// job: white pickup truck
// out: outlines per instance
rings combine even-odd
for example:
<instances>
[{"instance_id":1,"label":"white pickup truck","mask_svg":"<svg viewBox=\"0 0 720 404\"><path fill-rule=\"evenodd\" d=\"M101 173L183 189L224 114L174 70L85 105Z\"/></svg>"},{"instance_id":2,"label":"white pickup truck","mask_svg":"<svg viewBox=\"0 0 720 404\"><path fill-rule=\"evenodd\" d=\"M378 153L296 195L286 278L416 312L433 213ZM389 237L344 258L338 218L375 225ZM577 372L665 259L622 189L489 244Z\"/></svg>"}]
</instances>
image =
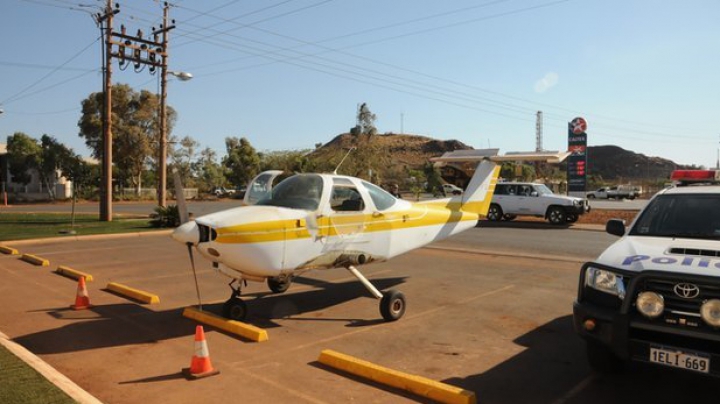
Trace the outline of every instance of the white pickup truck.
<instances>
[{"instance_id":1,"label":"white pickup truck","mask_svg":"<svg viewBox=\"0 0 720 404\"><path fill-rule=\"evenodd\" d=\"M720 173L713 170L676 170L670 178L681 184L696 185L666 188L654 196L629 227L619 219L610 220L606 227L607 233L621 237L593 261L584 264L579 275L579 290L573 308L575 330L585 340L589 365L599 372L620 372L630 360L686 370L693 373L720 377L720 256L720 185L698 186L702 182L720 182Z\"/></svg>"},{"instance_id":2,"label":"white pickup truck","mask_svg":"<svg viewBox=\"0 0 720 404\"><path fill-rule=\"evenodd\" d=\"M617 185L619 186L604 187L599 189L595 191L588 192L585 196L589 199L635 199L639 194L637 188L629 185Z\"/></svg>"}]
</instances>

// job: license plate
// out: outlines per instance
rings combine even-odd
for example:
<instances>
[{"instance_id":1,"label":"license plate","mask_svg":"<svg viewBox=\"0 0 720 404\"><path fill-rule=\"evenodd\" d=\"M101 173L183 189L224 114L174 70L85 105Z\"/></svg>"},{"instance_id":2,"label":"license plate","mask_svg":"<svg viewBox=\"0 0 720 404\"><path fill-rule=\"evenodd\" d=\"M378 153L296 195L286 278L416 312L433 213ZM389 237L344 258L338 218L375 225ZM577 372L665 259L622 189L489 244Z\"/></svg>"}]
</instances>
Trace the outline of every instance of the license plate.
<instances>
[{"instance_id":1,"label":"license plate","mask_svg":"<svg viewBox=\"0 0 720 404\"><path fill-rule=\"evenodd\" d=\"M696 354L677 350L655 347L650 347L650 362L668 366L705 373L709 373L710 365L710 361L709 357Z\"/></svg>"}]
</instances>

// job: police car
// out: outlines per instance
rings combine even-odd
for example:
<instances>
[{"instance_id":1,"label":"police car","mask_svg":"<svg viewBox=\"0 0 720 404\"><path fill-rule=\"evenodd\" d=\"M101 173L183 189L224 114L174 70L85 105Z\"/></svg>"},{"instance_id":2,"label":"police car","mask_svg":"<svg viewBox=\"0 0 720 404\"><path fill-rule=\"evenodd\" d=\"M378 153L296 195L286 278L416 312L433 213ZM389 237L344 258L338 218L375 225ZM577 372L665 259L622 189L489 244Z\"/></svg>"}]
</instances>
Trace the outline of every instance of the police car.
<instances>
[{"instance_id":1,"label":"police car","mask_svg":"<svg viewBox=\"0 0 720 404\"><path fill-rule=\"evenodd\" d=\"M720 185L720 172L704 170L676 170L671 177L677 185L661 191L652 198L627 230L623 221L614 219L607 223L606 232L622 237L604 251L594 262L585 263L581 269L578 295L573 308L575 330L585 340L589 365L599 372L621 371L627 361L640 361L720 377Z\"/></svg>"}]
</instances>

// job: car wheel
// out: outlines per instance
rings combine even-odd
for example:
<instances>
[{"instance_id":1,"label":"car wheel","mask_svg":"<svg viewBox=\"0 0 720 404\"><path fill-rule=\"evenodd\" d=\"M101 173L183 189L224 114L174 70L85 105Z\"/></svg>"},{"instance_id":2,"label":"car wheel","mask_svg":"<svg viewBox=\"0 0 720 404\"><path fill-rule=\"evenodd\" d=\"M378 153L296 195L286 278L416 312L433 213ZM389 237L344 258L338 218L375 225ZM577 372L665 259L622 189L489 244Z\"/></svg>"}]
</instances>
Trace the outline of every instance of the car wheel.
<instances>
[{"instance_id":1,"label":"car wheel","mask_svg":"<svg viewBox=\"0 0 720 404\"><path fill-rule=\"evenodd\" d=\"M550 208L547 214L547 219L551 224L558 225L565 224L567 221L565 211L561 208L556 206Z\"/></svg>"},{"instance_id":2,"label":"car wheel","mask_svg":"<svg viewBox=\"0 0 720 404\"><path fill-rule=\"evenodd\" d=\"M579 218L580 217L576 214L567 214L567 219L566 217L567 222L572 223L576 223Z\"/></svg>"},{"instance_id":3,"label":"car wheel","mask_svg":"<svg viewBox=\"0 0 720 404\"><path fill-rule=\"evenodd\" d=\"M598 373L607 374L614 374L622 372L625 365L624 361L617 356L608 348L596 342L590 341L586 341L586 351L588 362L592 369Z\"/></svg>"},{"instance_id":4,"label":"car wheel","mask_svg":"<svg viewBox=\"0 0 720 404\"><path fill-rule=\"evenodd\" d=\"M488 220L493 221L498 221L502 219L503 215L502 209L499 205L495 204L491 204L488 210L487 217Z\"/></svg>"},{"instance_id":5,"label":"car wheel","mask_svg":"<svg viewBox=\"0 0 720 404\"><path fill-rule=\"evenodd\" d=\"M590 199L594 199L596 198L595 195L591 194L586 196L588 197L586 198Z\"/></svg>"}]
</instances>

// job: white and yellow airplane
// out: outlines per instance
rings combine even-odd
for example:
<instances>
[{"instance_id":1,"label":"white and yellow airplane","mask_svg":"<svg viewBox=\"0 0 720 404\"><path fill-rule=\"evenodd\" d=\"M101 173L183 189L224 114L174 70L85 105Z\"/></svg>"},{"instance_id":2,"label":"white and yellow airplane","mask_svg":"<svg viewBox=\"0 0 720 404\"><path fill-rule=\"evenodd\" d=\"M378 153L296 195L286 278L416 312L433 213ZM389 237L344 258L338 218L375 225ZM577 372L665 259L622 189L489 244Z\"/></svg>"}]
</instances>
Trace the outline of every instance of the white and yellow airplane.
<instances>
[{"instance_id":1,"label":"white and yellow airplane","mask_svg":"<svg viewBox=\"0 0 720 404\"><path fill-rule=\"evenodd\" d=\"M249 205L206 215L181 225L172 234L174 239L187 245L189 250L194 246L201 255L211 261L216 270L230 277L231 296L223 305L223 315L234 320L243 320L247 312L246 304L240 299L241 285L247 281L267 282L272 292L281 293L287 290L294 277L312 269L347 268L380 302L380 313L386 321L399 320L406 310L405 296L398 290L378 291L356 267L386 260L474 227L488 211L500 168L497 163L503 161L538 161L561 162L569 153L531 153L497 156L497 149L451 152L432 160L443 162L479 162L464 194L448 198L415 202L395 198L378 186L358 178L334 174L297 174L285 179L272 188L272 181L281 171L261 172L248 187L244 201Z\"/></svg>"}]
</instances>

